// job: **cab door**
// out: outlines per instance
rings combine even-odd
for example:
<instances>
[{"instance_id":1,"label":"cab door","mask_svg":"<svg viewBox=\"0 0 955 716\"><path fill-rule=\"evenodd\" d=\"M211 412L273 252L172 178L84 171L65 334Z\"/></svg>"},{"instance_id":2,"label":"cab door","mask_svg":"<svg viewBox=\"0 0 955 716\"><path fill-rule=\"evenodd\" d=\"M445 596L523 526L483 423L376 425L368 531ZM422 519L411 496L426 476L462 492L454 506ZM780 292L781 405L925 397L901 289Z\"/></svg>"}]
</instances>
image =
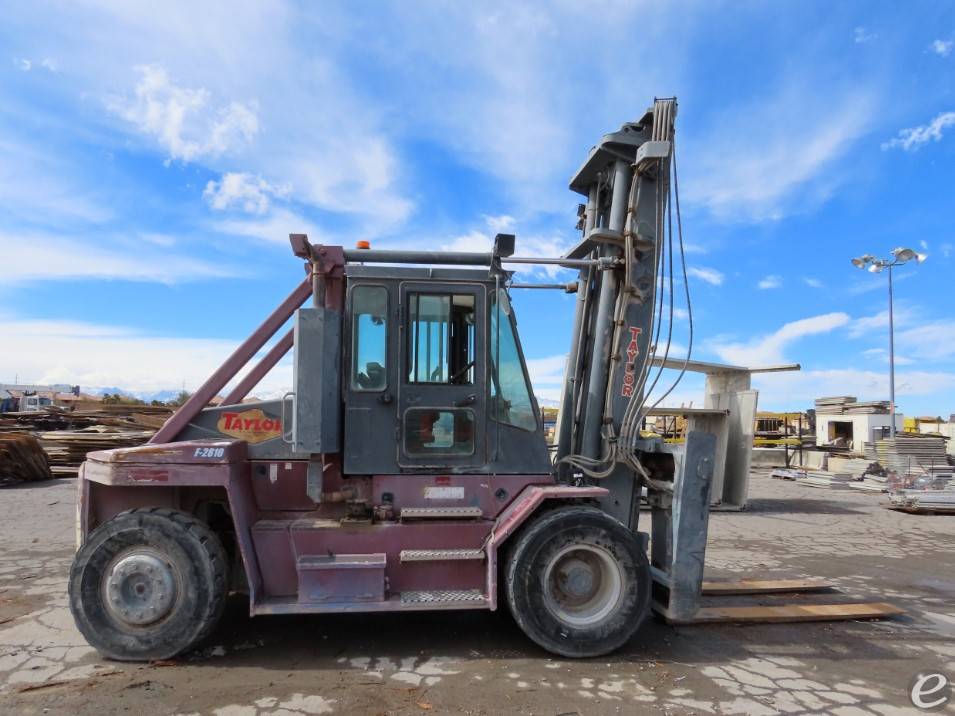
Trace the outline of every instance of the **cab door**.
<instances>
[{"instance_id":1,"label":"cab door","mask_svg":"<svg viewBox=\"0 0 955 716\"><path fill-rule=\"evenodd\" d=\"M396 362L397 314L394 282L377 281L371 282L353 281L347 292L343 387L344 401L344 468L346 474L386 474L397 470L394 444L396 437L396 382L398 374Z\"/></svg>"},{"instance_id":2,"label":"cab door","mask_svg":"<svg viewBox=\"0 0 955 716\"><path fill-rule=\"evenodd\" d=\"M485 437L486 409L485 288L482 284L405 282L399 288L401 309L397 460L402 469L459 469L483 467L487 462Z\"/></svg>"}]
</instances>

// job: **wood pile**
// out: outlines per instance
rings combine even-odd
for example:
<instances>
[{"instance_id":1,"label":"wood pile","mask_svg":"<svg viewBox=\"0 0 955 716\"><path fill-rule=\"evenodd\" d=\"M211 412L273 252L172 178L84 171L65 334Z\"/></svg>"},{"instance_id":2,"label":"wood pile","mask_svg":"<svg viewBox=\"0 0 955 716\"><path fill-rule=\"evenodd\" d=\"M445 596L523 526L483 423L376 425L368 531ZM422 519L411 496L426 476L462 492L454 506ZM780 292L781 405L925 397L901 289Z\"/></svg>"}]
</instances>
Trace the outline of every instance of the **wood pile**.
<instances>
[{"instance_id":1,"label":"wood pile","mask_svg":"<svg viewBox=\"0 0 955 716\"><path fill-rule=\"evenodd\" d=\"M172 408L121 404L108 404L72 411L52 407L40 412L0 413L0 440L11 435L30 435L41 454L45 454L46 473L64 477L75 476L87 453L92 451L143 445L172 414ZM3 463L0 459L0 485L3 477ZM23 467L29 472L35 468Z\"/></svg>"},{"instance_id":2,"label":"wood pile","mask_svg":"<svg viewBox=\"0 0 955 716\"><path fill-rule=\"evenodd\" d=\"M11 431L0 433L0 486L7 486L23 482L40 481L53 478L47 458L36 437L28 433Z\"/></svg>"},{"instance_id":3,"label":"wood pile","mask_svg":"<svg viewBox=\"0 0 955 716\"><path fill-rule=\"evenodd\" d=\"M48 456L54 473L63 476L76 475L79 465L85 460L87 452L142 445L155 433L151 430L127 430L101 425L97 425L74 431L63 430L38 433L39 441Z\"/></svg>"}]
</instances>

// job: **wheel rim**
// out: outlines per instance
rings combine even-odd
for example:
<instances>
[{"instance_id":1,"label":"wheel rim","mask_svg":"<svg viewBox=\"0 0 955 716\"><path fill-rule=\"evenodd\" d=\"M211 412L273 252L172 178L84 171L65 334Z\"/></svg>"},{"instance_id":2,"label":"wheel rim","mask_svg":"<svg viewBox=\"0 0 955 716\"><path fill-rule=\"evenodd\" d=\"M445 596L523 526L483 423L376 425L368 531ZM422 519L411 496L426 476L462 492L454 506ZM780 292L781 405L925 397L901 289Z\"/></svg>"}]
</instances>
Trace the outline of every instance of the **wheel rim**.
<instances>
[{"instance_id":1,"label":"wheel rim","mask_svg":"<svg viewBox=\"0 0 955 716\"><path fill-rule=\"evenodd\" d=\"M126 625L143 626L151 624L164 618L172 609L177 597L177 579L171 564L160 555L149 550L139 550L122 555L114 561L104 576L103 584L105 603L111 616Z\"/></svg>"},{"instance_id":2,"label":"wheel rim","mask_svg":"<svg viewBox=\"0 0 955 716\"><path fill-rule=\"evenodd\" d=\"M544 572L544 596L546 605L559 620L575 627L586 627L600 622L615 610L622 599L624 579L620 565L609 551L596 545L579 544L565 547L549 560Z\"/></svg>"}]
</instances>

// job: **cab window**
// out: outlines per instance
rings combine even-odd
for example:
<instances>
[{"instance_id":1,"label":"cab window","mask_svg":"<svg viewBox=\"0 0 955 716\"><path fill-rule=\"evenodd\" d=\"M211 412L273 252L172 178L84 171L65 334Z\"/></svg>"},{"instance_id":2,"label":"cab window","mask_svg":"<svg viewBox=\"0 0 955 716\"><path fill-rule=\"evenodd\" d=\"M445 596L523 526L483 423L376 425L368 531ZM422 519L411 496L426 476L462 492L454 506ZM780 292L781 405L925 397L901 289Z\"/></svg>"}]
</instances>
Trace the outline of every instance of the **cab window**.
<instances>
[{"instance_id":1,"label":"cab window","mask_svg":"<svg viewBox=\"0 0 955 716\"><path fill-rule=\"evenodd\" d=\"M474 295L468 294L410 293L409 298L409 309L407 379L408 383L429 384L469 385L474 383L475 305Z\"/></svg>"},{"instance_id":2,"label":"cab window","mask_svg":"<svg viewBox=\"0 0 955 716\"><path fill-rule=\"evenodd\" d=\"M529 431L536 431L538 422L513 327L510 303L506 293L503 289L492 295L490 318L490 352L491 380L489 414L492 419Z\"/></svg>"},{"instance_id":3,"label":"cab window","mask_svg":"<svg viewBox=\"0 0 955 716\"><path fill-rule=\"evenodd\" d=\"M383 391L387 384L387 336L388 292L383 286L358 286L352 290L352 334L350 383L353 391Z\"/></svg>"}]
</instances>

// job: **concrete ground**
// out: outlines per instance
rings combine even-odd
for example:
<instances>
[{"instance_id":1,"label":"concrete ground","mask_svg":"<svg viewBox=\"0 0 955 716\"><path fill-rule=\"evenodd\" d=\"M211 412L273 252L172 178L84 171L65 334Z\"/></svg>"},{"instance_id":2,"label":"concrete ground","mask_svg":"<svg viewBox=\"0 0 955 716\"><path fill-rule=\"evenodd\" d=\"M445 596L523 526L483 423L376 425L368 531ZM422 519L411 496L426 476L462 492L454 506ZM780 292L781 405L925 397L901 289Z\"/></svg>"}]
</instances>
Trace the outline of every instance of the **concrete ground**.
<instances>
[{"instance_id":1,"label":"concrete ground","mask_svg":"<svg viewBox=\"0 0 955 716\"><path fill-rule=\"evenodd\" d=\"M74 542L74 481L62 480L0 491L0 712L26 714L202 713L219 715L501 713L556 714L708 713L725 714L819 713L852 714L917 713L908 698L909 683L919 671L938 671L955 681L955 516L916 516L882 509L878 495L818 490L776 480L761 471L753 476L749 511L713 514L707 562L710 577L827 577L853 598L889 601L908 609L908 617L884 622L696 626L674 628L651 620L620 653L597 660L570 661L552 657L528 641L504 613L451 613L248 618L240 599L235 600L209 644L172 664L128 665L101 660L75 630L67 607L66 580Z\"/></svg>"}]
</instances>

